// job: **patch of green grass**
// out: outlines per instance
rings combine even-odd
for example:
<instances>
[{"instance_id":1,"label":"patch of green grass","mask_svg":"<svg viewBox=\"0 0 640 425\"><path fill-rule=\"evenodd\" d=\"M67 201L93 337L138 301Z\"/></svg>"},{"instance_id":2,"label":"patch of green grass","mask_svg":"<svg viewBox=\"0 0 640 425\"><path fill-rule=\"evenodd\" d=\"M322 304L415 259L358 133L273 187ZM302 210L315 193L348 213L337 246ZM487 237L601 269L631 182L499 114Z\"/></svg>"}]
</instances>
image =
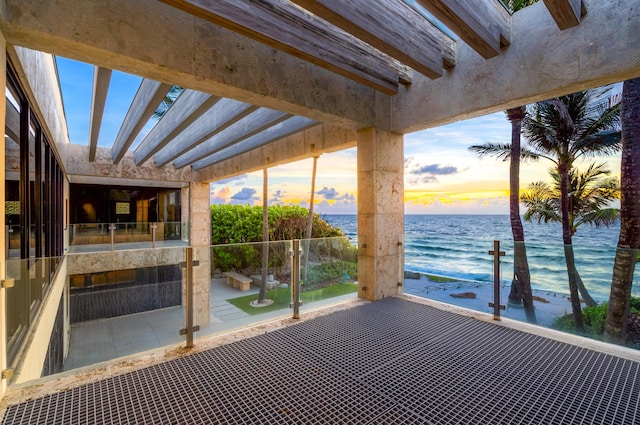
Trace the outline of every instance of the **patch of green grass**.
<instances>
[{"instance_id":1,"label":"patch of green grass","mask_svg":"<svg viewBox=\"0 0 640 425\"><path fill-rule=\"evenodd\" d=\"M289 288L276 288L266 292L266 298L274 301L271 305L263 307L251 307L250 302L258 299L258 295L254 294L226 300L228 302L245 312L251 315L256 315L283 309L288 309L290 304L291 296ZM343 284L339 283L327 287L306 292L301 292L301 299L303 303L313 302L350 293L357 292L357 285L353 284Z\"/></svg>"},{"instance_id":2,"label":"patch of green grass","mask_svg":"<svg viewBox=\"0 0 640 425\"><path fill-rule=\"evenodd\" d=\"M446 277L430 275L428 274L426 275L425 275L430 281L438 283L445 283L458 282L461 280L459 279L455 279Z\"/></svg>"}]
</instances>

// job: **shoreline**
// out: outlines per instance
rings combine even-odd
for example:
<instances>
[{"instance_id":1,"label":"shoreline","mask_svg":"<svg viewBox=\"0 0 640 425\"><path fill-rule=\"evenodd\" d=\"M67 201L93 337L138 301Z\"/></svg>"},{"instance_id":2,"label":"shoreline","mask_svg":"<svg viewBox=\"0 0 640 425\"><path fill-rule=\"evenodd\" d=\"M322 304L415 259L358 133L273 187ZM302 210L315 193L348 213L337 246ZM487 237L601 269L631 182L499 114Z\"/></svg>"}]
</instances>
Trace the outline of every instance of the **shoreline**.
<instances>
[{"instance_id":1,"label":"shoreline","mask_svg":"<svg viewBox=\"0 0 640 425\"><path fill-rule=\"evenodd\" d=\"M483 282L454 278L447 276L410 271L406 270L404 280L404 289L406 293L462 307L489 314L493 314L493 308L487 304L493 301L493 284L489 282ZM568 294L542 289L532 289L537 322L538 325L550 328L556 318L572 312ZM510 284L501 284L500 293L500 304L506 307L501 312L501 316L521 321L526 322L524 309L520 306L516 306L508 304L508 295L510 288Z\"/></svg>"}]
</instances>

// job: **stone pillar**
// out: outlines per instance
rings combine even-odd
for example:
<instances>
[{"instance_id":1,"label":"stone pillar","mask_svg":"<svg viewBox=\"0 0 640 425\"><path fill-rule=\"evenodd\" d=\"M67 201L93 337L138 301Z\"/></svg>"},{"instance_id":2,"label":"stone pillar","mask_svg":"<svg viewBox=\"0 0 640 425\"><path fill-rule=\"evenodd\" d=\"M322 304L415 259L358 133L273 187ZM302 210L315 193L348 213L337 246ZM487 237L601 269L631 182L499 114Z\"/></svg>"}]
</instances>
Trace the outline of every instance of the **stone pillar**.
<instances>
[{"instance_id":1,"label":"stone pillar","mask_svg":"<svg viewBox=\"0 0 640 425\"><path fill-rule=\"evenodd\" d=\"M210 321L211 252L210 248L211 242L210 184L208 183L193 182L190 184L188 201L189 207L189 241L194 250L194 261L199 261L199 265L194 268L194 281L195 315L194 324L204 327L209 325Z\"/></svg>"},{"instance_id":2,"label":"stone pillar","mask_svg":"<svg viewBox=\"0 0 640 425\"><path fill-rule=\"evenodd\" d=\"M358 208L358 279L359 285L358 296L373 301L379 300L402 292L403 272L404 197L404 147L402 135L374 128L359 130L357 142Z\"/></svg>"}]
</instances>

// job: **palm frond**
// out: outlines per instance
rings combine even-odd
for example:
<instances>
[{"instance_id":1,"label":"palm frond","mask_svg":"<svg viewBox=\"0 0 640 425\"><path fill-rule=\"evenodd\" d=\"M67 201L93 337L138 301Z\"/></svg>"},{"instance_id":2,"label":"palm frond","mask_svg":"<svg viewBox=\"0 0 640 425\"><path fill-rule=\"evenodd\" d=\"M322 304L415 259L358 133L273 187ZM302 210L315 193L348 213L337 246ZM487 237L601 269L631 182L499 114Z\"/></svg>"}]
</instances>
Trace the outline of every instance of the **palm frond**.
<instances>
[{"instance_id":1,"label":"palm frond","mask_svg":"<svg viewBox=\"0 0 640 425\"><path fill-rule=\"evenodd\" d=\"M509 160L511 151L511 145L508 143L487 143L483 145L473 145L468 148L471 151L477 153L480 157L487 156L492 156L505 161Z\"/></svg>"}]
</instances>

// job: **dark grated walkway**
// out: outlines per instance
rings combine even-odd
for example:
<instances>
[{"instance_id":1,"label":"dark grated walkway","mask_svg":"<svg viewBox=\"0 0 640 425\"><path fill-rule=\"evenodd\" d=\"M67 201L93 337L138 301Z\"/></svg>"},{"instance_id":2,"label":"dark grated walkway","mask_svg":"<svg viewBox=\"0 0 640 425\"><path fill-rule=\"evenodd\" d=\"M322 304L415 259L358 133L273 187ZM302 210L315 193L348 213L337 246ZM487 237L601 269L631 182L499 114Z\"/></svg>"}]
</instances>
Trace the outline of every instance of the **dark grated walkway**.
<instances>
[{"instance_id":1,"label":"dark grated walkway","mask_svg":"<svg viewBox=\"0 0 640 425\"><path fill-rule=\"evenodd\" d=\"M416 424L640 424L640 363L627 360L451 313L398 298L390 299L344 310L261 335L137 371L9 407L1 424L233 424Z\"/></svg>"}]
</instances>

